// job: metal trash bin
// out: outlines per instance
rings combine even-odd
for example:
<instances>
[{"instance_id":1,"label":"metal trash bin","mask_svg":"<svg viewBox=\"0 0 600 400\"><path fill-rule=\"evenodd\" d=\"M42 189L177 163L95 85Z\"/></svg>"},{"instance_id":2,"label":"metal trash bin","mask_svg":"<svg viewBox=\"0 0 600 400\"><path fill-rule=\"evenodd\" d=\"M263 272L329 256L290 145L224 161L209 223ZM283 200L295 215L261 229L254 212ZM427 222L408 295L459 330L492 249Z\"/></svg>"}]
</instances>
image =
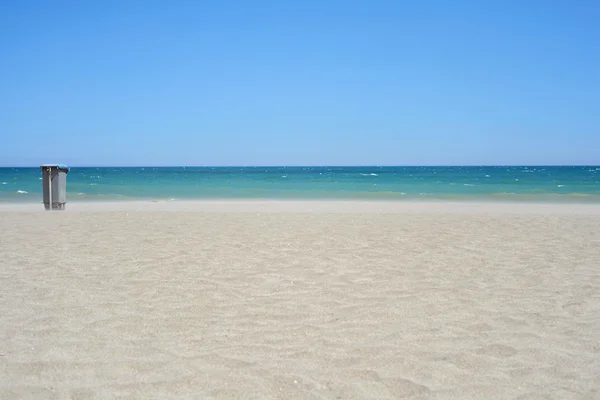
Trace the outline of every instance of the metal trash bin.
<instances>
[{"instance_id":1,"label":"metal trash bin","mask_svg":"<svg viewBox=\"0 0 600 400\"><path fill-rule=\"evenodd\" d=\"M67 174L70 170L68 166L61 164L47 164L41 166L42 174L43 196L43 200L44 206L47 211L58 210L64 210L65 208L67 194L66 193L66 184Z\"/></svg>"}]
</instances>

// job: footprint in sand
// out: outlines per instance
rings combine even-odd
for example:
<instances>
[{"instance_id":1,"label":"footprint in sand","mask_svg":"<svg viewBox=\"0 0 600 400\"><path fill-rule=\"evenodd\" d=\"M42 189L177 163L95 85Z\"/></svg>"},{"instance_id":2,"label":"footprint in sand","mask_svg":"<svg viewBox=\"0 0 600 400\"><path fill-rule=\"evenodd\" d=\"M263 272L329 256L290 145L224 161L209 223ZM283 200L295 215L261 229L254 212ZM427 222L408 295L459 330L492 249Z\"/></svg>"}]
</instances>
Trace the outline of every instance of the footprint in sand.
<instances>
[{"instance_id":1,"label":"footprint in sand","mask_svg":"<svg viewBox=\"0 0 600 400\"><path fill-rule=\"evenodd\" d=\"M514 348L510 346L501 344L495 344L480 348L476 353L480 355L485 355L494 357L499 358L506 358L514 356L518 351Z\"/></svg>"}]
</instances>

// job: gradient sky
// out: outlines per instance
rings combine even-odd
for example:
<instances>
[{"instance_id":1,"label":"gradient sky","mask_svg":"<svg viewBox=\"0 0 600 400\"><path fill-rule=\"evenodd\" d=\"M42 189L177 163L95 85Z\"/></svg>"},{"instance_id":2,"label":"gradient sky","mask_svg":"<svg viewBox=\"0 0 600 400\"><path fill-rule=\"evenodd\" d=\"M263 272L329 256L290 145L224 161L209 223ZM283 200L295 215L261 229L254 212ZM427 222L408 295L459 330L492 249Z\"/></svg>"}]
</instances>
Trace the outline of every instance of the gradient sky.
<instances>
[{"instance_id":1,"label":"gradient sky","mask_svg":"<svg viewBox=\"0 0 600 400\"><path fill-rule=\"evenodd\" d=\"M49 1L5 0L0 3L0 165L11 166L56 162L78 165L394 165L600 164L600 1L562 0L385 1L319 0L298 1L156 0Z\"/></svg>"}]
</instances>

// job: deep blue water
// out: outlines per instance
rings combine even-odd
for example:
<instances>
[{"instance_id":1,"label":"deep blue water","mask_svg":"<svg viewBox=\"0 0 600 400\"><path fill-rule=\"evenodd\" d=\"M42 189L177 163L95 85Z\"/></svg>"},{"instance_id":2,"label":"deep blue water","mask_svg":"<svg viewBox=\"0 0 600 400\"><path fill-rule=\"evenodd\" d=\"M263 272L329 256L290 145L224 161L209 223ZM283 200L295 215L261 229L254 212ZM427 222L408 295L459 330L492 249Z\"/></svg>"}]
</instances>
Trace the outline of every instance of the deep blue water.
<instances>
[{"instance_id":1,"label":"deep blue water","mask_svg":"<svg viewBox=\"0 0 600 400\"><path fill-rule=\"evenodd\" d=\"M93 168L73 167L68 175L68 201L160 199L268 198L273 199L358 199L405 200L426 199L525 201L600 202L600 166L540 167L523 167L155 167L137 167L125 168L111 167ZM41 202L41 171L37 168L0 168L0 202Z\"/></svg>"}]
</instances>

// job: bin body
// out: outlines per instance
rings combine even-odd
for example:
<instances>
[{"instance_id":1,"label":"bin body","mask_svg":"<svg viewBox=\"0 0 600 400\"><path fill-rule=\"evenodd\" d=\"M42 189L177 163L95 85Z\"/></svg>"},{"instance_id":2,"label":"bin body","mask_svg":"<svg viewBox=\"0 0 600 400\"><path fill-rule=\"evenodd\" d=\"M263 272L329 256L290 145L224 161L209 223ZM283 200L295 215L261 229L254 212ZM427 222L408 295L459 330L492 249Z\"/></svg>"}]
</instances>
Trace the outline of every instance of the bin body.
<instances>
[{"instance_id":1,"label":"bin body","mask_svg":"<svg viewBox=\"0 0 600 400\"><path fill-rule=\"evenodd\" d=\"M64 210L67 199L66 185L67 181L67 176L69 169L66 165L56 164L48 164L40 167L42 171L43 200L44 206L46 210Z\"/></svg>"}]
</instances>

